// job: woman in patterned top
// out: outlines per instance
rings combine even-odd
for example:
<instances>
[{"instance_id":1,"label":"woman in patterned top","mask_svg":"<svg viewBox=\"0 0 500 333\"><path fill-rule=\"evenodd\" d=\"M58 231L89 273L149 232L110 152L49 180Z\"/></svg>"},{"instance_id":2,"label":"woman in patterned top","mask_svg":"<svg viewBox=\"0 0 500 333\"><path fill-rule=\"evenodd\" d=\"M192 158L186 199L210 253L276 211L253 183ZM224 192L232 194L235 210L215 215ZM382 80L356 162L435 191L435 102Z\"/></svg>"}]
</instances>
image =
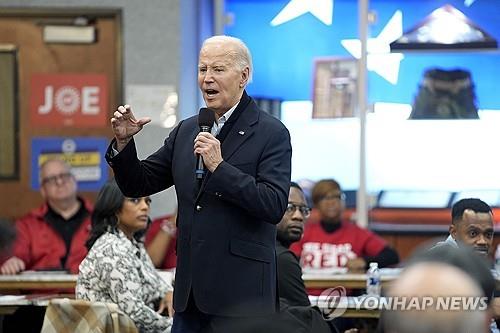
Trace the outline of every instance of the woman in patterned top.
<instances>
[{"instance_id":1,"label":"woman in patterned top","mask_svg":"<svg viewBox=\"0 0 500 333\"><path fill-rule=\"evenodd\" d=\"M135 323L140 332L170 332L173 314L172 301L172 286L160 277L140 240L148 224L151 198L147 197L137 198L125 198L114 180L104 185L98 196L92 216L92 229L86 245L89 251L87 256L80 265L76 289L76 298L86 300L116 303L122 311L128 315ZM162 316L163 312L169 316Z\"/></svg>"}]
</instances>

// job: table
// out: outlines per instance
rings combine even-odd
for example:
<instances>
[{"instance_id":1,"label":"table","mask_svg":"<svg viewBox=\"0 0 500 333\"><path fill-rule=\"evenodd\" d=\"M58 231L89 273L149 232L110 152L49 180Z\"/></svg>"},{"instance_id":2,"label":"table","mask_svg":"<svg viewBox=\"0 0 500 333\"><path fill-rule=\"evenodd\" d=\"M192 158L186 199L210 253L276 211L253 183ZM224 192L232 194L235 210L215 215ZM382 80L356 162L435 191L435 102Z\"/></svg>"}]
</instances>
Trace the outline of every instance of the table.
<instances>
[{"instance_id":1,"label":"table","mask_svg":"<svg viewBox=\"0 0 500 333\"><path fill-rule=\"evenodd\" d=\"M323 289L337 287L341 286L350 289L366 289L366 284L367 276L364 272L358 273L354 273L348 272L346 269L340 273L332 273L328 274L320 273L315 273L307 272L302 275L306 288L319 289ZM382 287L386 287L401 273L402 269L400 268L382 268L379 270L380 274Z\"/></svg>"},{"instance_id":2,"label":"table","mask_svg":"<svg viewBox=\"0 0 500 333\"><path fill-rule=\"evenodd\" d=\"M365 273L326 274L309 274L305 273L302 277L304 281L306 288L317 289L324 289L342 286L349 289L366 289L366 279L367 277ZM402 269L385 269L381 269L381 282L383 288L388 286L391 282L397 278L401 270ZM494 274L496 281L496 290L500 292L500 275Z\"/></svg>"},{"instance_id":3,"label":"table","mask_svg":"<svg viewBox=\"0 0 500 333\"><path fill-rule=\"evenodd\" d=\"M366 283L367 275L363 273L348 273L344 274L327 275L313 274L303 274L303 278L306 288L315 288L319 289L335 287L340 286L350 289L363 289L366 287ZM385 287L398 276L396 275L381 275L381 282L383 287Z\"/></svg>"},{"instance_id":4,"label":"table","mask_svg":"<svg viewBox=\"0 0 500 333\"><path fill-rule=\"evenodd\" d=\"M78 275L59 272L39 272L27 271L20 274L12 275L0 275L0 291L5 290L34 290L53 289L73 289L75 288ZM160 276L167 281L172 282L174 272L164 270L158 270Z\"/></svg>"},{"instance_id":5,"label":"table","mask_svg":"<svg viewBox=\"0 0 500 333\"><path fill-rule=\"evenodd\" d=\"M73 274L54 273L46 272L29 272L27 273L12 275L0 275L0 290L14 290L71 289L76 286L77 275ZM351 289L364 289L366 286L366 274L362 273L328 274L309 274L305 273L302 277L307 288L316 288L320 289L341 286ZM385 287L398 276L399 269L394 269L388 273L384 273L386 269L381 269L381 278L382 286ZM158 273L167 281L172 281L174 272L161 270ZM500 290L500 280L498 276L496 280L497 286L497 290Z\"/></svg>"},{"instance_id":6,"label":"table","mask_svg":"<svg viewBox=\"0 0 500 333\"><path fill-rule=\"evenodd\" d=\"M34 294L30 295L0 295L0 315L6 315L14 313L18 307L23 306L41 306L46 307L51 299L56 298L74 298L74 295L62 294Z\"/></svg>"},{"instance_id":7,"label":"table","mask_svg":"<svg viewBox=\"0 0 500 333\"><path fill-rule=\"evenodd\" d=\"M0 275L0 290L31 290L35 289L39 290L44 289L73 289L76 285L77 275L73 274L69 274L52 272L25 272L21 274L11 275Z\"/></svg>"}]
</instances>

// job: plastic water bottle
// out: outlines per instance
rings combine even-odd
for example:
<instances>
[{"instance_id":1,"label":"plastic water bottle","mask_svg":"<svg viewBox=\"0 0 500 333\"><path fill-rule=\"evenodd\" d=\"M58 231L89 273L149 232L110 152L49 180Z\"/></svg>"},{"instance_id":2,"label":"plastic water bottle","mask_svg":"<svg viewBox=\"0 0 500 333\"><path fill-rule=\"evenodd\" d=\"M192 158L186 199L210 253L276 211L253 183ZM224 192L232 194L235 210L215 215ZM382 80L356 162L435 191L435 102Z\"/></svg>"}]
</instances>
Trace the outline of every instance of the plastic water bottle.
<instances>
[{"instance_id":1,"label":"plastic water bottle","mask_svg":"<svg viewBox=\"0 0 500 333\"><path fill-rule=\"evenodd\" d=\"M381 288L380 273L378 266L378 263L374 262L369 263L369 268L367 272L366 293L370 296L380 296L381 292Z\"/></svg>"}]
</instances>

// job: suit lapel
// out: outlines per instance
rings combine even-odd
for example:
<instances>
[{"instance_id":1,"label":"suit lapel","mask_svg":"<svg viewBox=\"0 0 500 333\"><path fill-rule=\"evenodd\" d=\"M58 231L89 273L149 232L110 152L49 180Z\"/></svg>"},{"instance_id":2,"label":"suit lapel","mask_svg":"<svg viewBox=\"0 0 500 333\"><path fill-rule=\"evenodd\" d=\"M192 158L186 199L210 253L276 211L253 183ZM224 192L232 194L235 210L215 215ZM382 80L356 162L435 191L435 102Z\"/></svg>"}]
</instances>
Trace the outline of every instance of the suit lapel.
<instances>
[{"instance_id":1,"label":"suit lapel","mask_svg":"<svg viewBox=\"0 0 500 333\"><path fill-rule=\"evenodd\" d=\"M224 161L228 162L232 156L244 142L252 136L255 130L253 126L258 122L259 114L259 110L252 99L243 111L231 129L221 146L222 157ZM196 200L197 203L211 174L209 171L204 178L200 187Z\"/></svg>"},{"instance_id":2,"label":"suit lapel","mask_svg":"<svg viewBox=\"0 0 500 333\"><path fill-rule=\"evenodd\" d=\"M221 146L222 156L225 161L230 160L231 156L235 153L242 144L253 135L254 130L253 126L257 121L258 116L258 112L256 109L248 108L242 112L242 114L229 133L226 139Z\"/></svg>"}]
</instances>

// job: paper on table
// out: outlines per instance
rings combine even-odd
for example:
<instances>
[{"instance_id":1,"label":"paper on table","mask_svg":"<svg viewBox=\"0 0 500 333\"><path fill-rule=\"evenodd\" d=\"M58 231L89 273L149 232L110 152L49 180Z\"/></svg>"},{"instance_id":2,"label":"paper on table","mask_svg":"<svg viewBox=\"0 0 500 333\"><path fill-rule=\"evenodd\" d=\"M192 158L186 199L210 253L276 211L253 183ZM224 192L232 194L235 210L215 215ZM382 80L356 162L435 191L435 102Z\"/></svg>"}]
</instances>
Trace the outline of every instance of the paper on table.
<instances>
[{"instance_id":1,"label":"paper on table","mask_svg":"<svg viewBox=\"0 0 500 333\"><path fill-rule=\"evenodd\" d=\"M24 295L0 295L0 303L7 303L19 300L26 299L26 296Z\"/></svg>"},{"instance_id":2,"label":"paper on table","mask_svg":"<svg viewBox=\"0 0 500 333\"><path fill-rule=\"evenodd\" d=\"M303 270L304 275L305 274L316 275L328 275L341 274L345 274L349 271L347 267L331 267L329 268L323 268L319 269L309 268Z\"/></svg>"},{"instance_id":3,"label":"paper on table","mask_svg":"<svg viewBox=\"0 0 500 333\"><path fill-rule=\"evenodd\" d=\"M402 270L402 268L382 268L379 270L381 275L394 276L396 276L400 274Z\"/></svg>"}]
</instances>

